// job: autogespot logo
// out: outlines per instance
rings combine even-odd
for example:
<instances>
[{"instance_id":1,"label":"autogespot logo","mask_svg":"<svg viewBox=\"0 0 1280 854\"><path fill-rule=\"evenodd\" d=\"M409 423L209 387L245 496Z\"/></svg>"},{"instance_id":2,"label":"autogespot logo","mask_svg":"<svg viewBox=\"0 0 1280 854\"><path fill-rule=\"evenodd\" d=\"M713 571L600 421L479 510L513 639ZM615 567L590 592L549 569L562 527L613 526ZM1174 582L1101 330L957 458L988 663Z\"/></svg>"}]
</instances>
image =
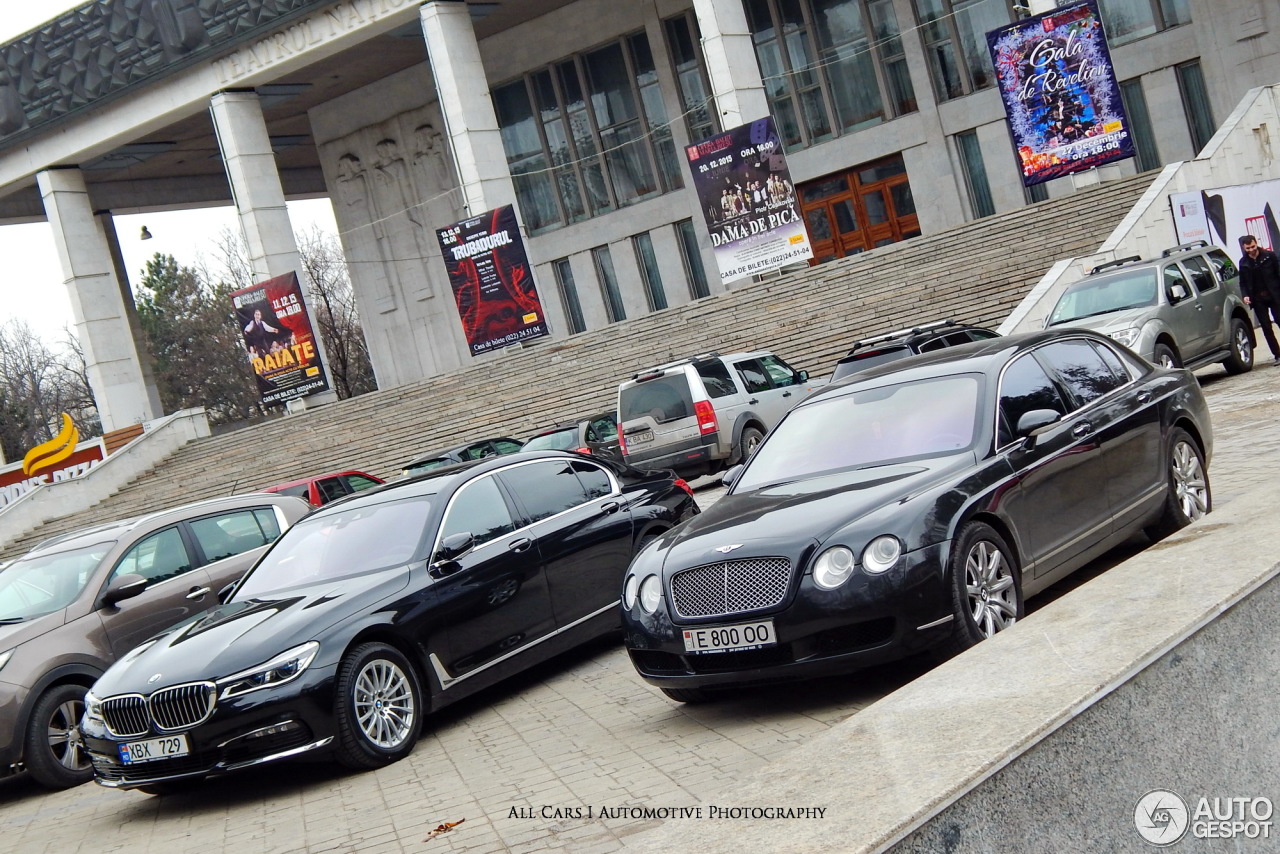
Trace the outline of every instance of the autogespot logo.
<instances>
[{"instance_id":1,"label":"autogespot logo","mask_svg":"<svg viewBox=\"0 0 1280 854\"><path fill-rule=\"evenodd\" d=\"M1135 806L1134 819L1137 830L1144 840L1154 845L1161 846L1171 845L1181 840L1188 830L1189 822L1189 814L1187 806L1180 796L1167 790L1153 790L1142 797Z\"/></svg>"}]
</instances>

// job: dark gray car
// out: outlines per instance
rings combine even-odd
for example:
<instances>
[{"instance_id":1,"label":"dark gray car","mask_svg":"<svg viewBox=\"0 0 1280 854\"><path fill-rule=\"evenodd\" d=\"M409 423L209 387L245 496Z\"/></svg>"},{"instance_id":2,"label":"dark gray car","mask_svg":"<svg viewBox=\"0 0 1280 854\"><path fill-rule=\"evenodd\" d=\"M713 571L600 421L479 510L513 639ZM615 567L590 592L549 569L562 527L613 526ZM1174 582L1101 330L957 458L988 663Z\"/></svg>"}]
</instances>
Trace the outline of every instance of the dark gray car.
<instances>
[{"instance_id":1,"label":"dark gray car","mask_svg":"<svg viewBox=\"0 0 1280 854\"><path fill-rule=\"evenodd\" d=\"M135 519L102 524L47 540L0 571L0 777L27 769L38 783L51 788L66 788L92 779L92 769L81 743L79 728L85 692L110 665L151 636L218 603L218 591L240 578L280 533L312 510L305 500L292 496L260 493L205 501Z\"/></svg>"}]
</instances>

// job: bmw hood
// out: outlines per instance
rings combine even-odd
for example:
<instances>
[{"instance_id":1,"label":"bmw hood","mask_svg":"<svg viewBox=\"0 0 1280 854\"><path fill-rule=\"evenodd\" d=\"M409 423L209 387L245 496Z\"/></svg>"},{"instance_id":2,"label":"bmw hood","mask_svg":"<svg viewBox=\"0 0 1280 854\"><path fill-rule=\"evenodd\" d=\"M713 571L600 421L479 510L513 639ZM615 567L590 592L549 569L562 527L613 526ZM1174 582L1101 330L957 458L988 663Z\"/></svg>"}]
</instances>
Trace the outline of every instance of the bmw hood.
<instances>
[{"instance_id":1,"label":"bmw hood","mask_svg":"<svg viewBox=\"0 0 1280 854\"><path fill-rule=\"evenodd\" d=\"M681 527L679 537L667 553L663 569L673 571L728 558L769 555L798 556L808 548L821 543L846 526L889 505L894 505L975 464L973 454L968 452L945 457L839 472L726 496Z\"/></svg>"},{"instance_id":2,"label":"bmw hood","mask_svg":"<svg viewBox=\"0 0 1280 854\"><path fill-rule=\"evenodd\" d=\"M407 587L409 567L402 566L351 578L347 578L281 591L264 597L226 603L178 625L153 640L141 653L129 653L103 675L92 689L100 697L132 692L147 694L166 686L195 681L214 681L264 662L293 647L316 639L336 622L370 613L377 605Z\"/></svg>"}]
</instances>

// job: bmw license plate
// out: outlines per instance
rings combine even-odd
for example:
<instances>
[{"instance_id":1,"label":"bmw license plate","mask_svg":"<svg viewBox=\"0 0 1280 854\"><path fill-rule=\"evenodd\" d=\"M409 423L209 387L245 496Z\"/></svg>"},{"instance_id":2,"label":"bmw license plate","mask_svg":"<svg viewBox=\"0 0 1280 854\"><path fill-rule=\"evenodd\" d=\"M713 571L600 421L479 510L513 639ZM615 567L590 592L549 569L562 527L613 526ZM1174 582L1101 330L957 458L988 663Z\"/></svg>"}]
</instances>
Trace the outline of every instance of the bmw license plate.
<instances>
[{"instance_id":1,"label":"bmw license plate","mask_svg":"<svg viewBox=\"0 0 1280 854\"><path fill-rule=\"evenodd\" d=\"M683 639L686 652L696 653L720 652L753 649L776 645L777 642L772 620L727 626L715 626L683 630Z\"/></svg>"},{"instance_id":2,"label":"bmw license plate","mask_svg":"<svg viewBox=\"0 0 1280 854\"><path fill-rule=\"evenodd\" d=\"M186 734L178 735L122 744L118 746L121 761L125 764L134 764L189 755L189 747Z\"/></svg>"}]
</instances>

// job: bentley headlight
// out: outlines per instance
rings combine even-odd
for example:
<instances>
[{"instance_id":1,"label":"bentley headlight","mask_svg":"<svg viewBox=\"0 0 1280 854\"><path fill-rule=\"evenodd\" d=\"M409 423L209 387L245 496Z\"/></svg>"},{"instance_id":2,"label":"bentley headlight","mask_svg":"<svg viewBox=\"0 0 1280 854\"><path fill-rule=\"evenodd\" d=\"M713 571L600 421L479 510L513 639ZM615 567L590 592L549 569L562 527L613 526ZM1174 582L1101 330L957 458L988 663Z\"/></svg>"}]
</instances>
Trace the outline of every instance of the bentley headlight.
<instances>
[{"instance_id":1,"label":"bentley headlight","mask_svg":"<svg viewBox=\"0 0 1280 854\"><path fill-rule=\"evenodd\" d=\"M661 582L657 574L650 574L639 584L639 602L642 609L650 613L655 613L661 601Z\"/></svg>"},{"instance_id":2,"label":"bentley headlight","mask_svg":"<svg viewBox=\"0 0 1280 854\"><path fill-rule=\"evenodd\" d=\"M221 699L225 699L284 684L297 678L309 665L317 654L319 647L318 642L312 641L289 650L259 665L224 678L217 681Z\"/></svg>"},{"instance_id":3,"label":"bentley headlight","mask_svg":"<svg viewBox=\"0 0 1280 854\"><path fill-rule=\"evenodd\" d=\"M871 574L880 574L892 568L901 555L901 543L896 537L889 535L883 535L871 541L863 552L862 561L864 570Z\"/></svg>"},{"instance_id":4,"label":"bentley headlight","mask_svg":"<svg viewBox=\"0 0 1280 854\"><path fill-rule=\"evenodd\" d=\"M631 610L635 605L638 594L638 578L633 574L627 577L625 582L622 602L624 609Z\"/></svg>"},{"instance_id":5,"label":"bentley headlight","mask_svg":"<svg viewBox=\"0 0 1280 854\"><path fill-rule=\"evenodd\" d=\"M825 551L820 555L814 565L813 577L815 582L819 587L829 590L834 589L844 583L852 573L855 564L854 553L845 546L836 546Z\"/></svg>"},{"instance_id":6,"label":"bentley headlight","mask_svg":"<svg viewBox=\"0 0 1280 854\"><path fill-rule=\"evenodd\" d=\"M1130 327L1125 329L1114 331L1108 334L1110 338L1127 347L1133 347L1140 335L1140 329L1136 327Z\"/></svg>"}]
</instances>

